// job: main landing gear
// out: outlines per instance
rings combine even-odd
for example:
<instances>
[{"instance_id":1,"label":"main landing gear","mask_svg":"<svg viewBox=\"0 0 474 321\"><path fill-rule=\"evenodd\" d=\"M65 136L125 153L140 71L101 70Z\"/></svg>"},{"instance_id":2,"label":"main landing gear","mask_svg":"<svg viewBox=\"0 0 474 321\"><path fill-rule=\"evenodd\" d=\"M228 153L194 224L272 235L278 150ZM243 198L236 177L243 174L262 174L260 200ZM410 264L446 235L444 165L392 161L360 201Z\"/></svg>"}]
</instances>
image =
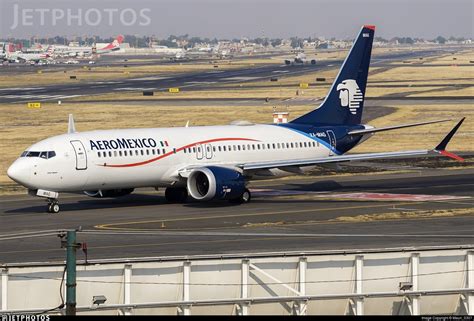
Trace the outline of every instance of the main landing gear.
<instances>
[{"instance_id":1,"label":"main landing gear","mask_svg":"<svg viewBox=\"0 0 474 321\"><path fill-rule=\"evenodd\" d=\"M52 213L54 214L59 213L60 209L59 202L57 199L48 199L48 207L47 209L48 213Z\"/></svg>"},{"instance_id":2,"label":"main landing gear","mask_svg":"<svg viewBox=\"0 0 474 321\"><path fill-rule=\"evenodd\" d=\"M245 189L243 193L242 193L240 197L236 198L237 199L230 200L230 203L238 204L242 204L249 203L251 200L251 192L247 189Z\"/></svg>"},{"instance_id":3,"label":"main landing gear","mask_svg":"<svg viewBox=\"0 0 474 321\"><path fill-rule=\"evenodd\" d=\"M185 203L188 197L188 193L186 188L184 187L177 187L179 188L171 187L167 187L165 191L165 197L168 203Z\"/></svg>"}]
</instances>

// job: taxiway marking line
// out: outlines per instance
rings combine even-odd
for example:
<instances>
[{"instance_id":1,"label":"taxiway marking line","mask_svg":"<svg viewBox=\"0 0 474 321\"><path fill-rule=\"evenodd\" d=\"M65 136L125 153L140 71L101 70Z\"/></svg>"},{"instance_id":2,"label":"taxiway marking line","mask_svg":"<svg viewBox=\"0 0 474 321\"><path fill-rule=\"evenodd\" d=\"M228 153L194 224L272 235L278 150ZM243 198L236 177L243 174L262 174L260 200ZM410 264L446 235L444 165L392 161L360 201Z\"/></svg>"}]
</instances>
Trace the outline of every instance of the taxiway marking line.
<instances>
[{"instance_id":1,"label":"taxiway marking line","mask_svg":"<svg viewBox=\"0 0 474 321\"><path fill-rule=\"evenodd\" d=\"M214 216L195 216L186 218L166 219L162 219L143 221L134 221L118 223L107 224L103 224L95 225L94 228L101 229L125 229L123 228L113 226L126 225L142 224L155 223L167 222L186 221L197 220L210 219L225 218L238 217L249 217L271 215L275 215L297 213L320 212L324 212L338 210L369 208L386 207L392 204L378 204L376 205L353 206L345 207L339 207L319 209L317 208L301 210L291 210L275 212L274 211L270 212L257 213L241 214L224 215ZM423 202L406 202L404 203L399 203L398 205L418 204ZM131 228L127 228L127 230L134 230Z\"/></svg>"}]
</instances>

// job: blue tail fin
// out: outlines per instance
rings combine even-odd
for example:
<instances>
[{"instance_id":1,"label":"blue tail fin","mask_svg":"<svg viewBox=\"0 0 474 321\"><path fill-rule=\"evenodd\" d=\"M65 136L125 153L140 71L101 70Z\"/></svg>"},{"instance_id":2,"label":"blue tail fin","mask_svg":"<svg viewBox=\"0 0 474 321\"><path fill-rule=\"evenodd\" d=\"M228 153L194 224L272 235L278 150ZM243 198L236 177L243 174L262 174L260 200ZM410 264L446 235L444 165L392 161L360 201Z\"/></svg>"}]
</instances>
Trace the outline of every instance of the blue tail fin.
<instances>
[{"instance_id":1,"label":"blue tail fin","mask_svg":"<svg viewBox=\"0 0 474 321\"><path fill-rule=\"evenodd\" d=\"M342 66L326 98L320 106L320 107L310 112L295 119L290 123L313 125L321 124L336 125L351 125L360 124L361 121L370 60L375 29L375 26L365 25L362 28Z\"/></svg>"}]
</instances>

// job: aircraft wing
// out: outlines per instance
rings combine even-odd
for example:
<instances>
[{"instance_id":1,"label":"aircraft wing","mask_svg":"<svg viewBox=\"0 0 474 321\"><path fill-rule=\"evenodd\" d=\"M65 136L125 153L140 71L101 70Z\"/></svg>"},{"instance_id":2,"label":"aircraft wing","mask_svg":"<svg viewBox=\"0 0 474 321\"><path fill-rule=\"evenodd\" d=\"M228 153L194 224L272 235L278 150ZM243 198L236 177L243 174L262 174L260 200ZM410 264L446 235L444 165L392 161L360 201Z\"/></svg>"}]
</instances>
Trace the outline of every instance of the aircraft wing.
<instances>
[{"instance_id":1,"label":"aircraft wing","mask_svg":"<svg viewBox=\"0 0 474 321\"><path fill-rule=\"evenodd\" d=\"M309 159L299 159L279 161L251 162L237 165L237 166L245 171L249 170L270 169L275 168L296 167L301 167L321 164L345 162L356 161L380 159L409 158L423 157L429 155L443 155L460 161L464 160L460 157L446 151L446 146L455 133L461 125L465 118L462 118L457 124L440 143L434 149L391 152L374 153L354 154L324 157Z\"/></svg>"}]
</instances>

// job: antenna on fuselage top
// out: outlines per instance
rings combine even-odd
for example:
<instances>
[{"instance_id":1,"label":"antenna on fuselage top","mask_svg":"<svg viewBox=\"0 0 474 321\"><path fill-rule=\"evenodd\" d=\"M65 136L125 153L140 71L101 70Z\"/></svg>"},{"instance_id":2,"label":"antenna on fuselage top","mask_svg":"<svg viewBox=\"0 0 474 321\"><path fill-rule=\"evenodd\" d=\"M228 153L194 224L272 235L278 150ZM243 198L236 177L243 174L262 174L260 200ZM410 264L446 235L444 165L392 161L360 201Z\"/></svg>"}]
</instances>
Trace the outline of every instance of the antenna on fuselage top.
<instances>
[{"instance_id":1,"label":"antenna on fuselage top","mask_svg":"<svg viewBox=\"0 0 474 321\"><path fill-rule=\"evenodd\" d=\"M189 120L188 120L185 126L185 127L189 127Z\"/></svg>"},{"instance_id":2,"label":"antenna on fuselage top","mask_svg":"<svg viewBox=\"0 0 474 321\"><path fill-rule=\"evenodd\" d=\"M69 134L74 133L76 132L75 125L74 121L73 114L69 114L68 128L68 132Z\"/></svg>"}]
</instances>

